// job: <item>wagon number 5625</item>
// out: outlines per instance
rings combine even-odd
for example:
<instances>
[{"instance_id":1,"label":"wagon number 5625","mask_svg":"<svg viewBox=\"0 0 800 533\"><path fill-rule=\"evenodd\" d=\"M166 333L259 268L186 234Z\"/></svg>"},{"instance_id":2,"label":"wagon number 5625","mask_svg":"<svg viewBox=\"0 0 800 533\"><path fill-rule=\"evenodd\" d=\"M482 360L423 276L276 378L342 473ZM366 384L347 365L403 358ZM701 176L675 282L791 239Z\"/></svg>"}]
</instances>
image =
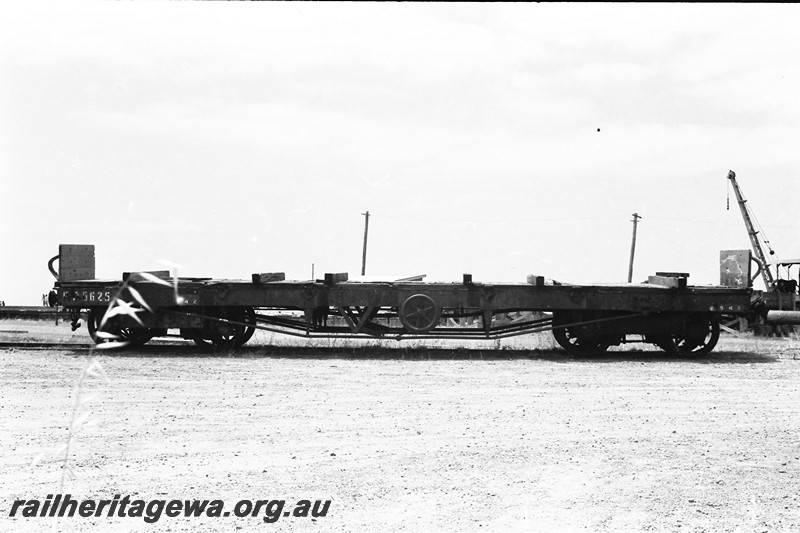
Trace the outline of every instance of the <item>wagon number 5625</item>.
<instances>
[{"instance_id":1,"label":"wagon number 5625","mask_svg":"<svg viewBox=\"0 0 800 533\"><path fill-rule=\"evenodd\" d=\"M110 302L111 298L111 290L89 290L87 291L81 291L80 295L84 301L93 302L106 303Z\"/></svg>"}]
</instances>

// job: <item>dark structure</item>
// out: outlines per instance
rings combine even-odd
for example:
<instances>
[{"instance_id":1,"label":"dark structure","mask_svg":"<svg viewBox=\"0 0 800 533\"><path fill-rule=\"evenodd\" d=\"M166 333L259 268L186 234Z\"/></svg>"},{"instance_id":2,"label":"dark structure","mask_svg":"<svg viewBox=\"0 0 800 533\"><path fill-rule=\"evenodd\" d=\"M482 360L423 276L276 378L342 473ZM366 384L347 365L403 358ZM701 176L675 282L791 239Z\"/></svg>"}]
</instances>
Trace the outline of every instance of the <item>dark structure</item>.
<instances>
[{"instance_id":1,"label":"dark structure","mask_svg":"<svg viewBox=\"0 0 800 533\"><path fill-rule=\"evenodd\" d=\"M318 280L290 281L281 273L257 273L249 280L170 277L168 272L124 273L121 280L98 280L79 277L94 273L94 246L61 244L60 254L49 263L56 280L57 303L71 313L76 328L82 310L88 312L88 330L96 342L119 341L140 344L173 330L203 346L236 347L248 342L257 328L308 338L330 337L412 339L426 338L497 339L550 330L559 344L575 356L590 356L604 352L609 346L629 342L652 343L671 353L696 356L710 352L718 342L720 317L750 314L751 289L715 286L689 287L686 273L659 273L642 284L598 285L574 285L547 281L541 276L529 276L529 283L489 284L475 282L469 274L455 283L349 281L346 273L331 273ZM61 261L58 274L51 266L55 260Z\"/></svg>"}]
</instances>

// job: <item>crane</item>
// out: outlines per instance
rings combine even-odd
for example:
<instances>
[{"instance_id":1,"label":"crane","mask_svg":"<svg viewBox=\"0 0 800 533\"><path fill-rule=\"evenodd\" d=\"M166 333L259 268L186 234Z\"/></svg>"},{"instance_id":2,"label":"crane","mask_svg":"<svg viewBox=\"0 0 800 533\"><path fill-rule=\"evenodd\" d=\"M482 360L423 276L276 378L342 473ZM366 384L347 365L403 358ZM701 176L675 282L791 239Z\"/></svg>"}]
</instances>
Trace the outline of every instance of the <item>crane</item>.
<instances>
[{"instance_id":1,"label":"crane","mask_svg":"<svg viewBox=\"0 0 800 533\"><path fill-rule=\"evenodd\" d=\"M746 204L747 200L743 196L739 186L737 182L735 173L731 170L727 176L733 188L751 243L754 252L757 260L760 264L761 275L767 290L771 290L775 284L775 280L768 264L767 258L762 247L759 232L755 227L752 217ZM764 239L764 244L769 250L770 255L774 255L775 251L770 248L768 240Z\"/></svg>"}]
</instances>

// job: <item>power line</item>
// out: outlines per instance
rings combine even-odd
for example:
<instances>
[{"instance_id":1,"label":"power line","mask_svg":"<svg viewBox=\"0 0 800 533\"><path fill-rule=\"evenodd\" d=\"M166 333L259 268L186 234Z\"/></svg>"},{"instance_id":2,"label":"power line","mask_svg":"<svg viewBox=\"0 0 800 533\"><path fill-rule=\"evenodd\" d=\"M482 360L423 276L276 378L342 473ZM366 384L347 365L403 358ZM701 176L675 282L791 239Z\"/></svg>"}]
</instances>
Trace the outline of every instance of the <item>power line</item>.
<instances>
[{"instance_id":1,"label":"power line","mask_svg":"<svg viewBox=\"0 0 800 533\"><path fill-rule=\"evenodd\" d=\"M719 221L703 220L668 217L664 217L648 215L649 220L650 219L685 222L714 225L724 225L737 226L741 223ZM800 226L794 225L786 225L770 224L769 227L773 228L777 228L798 229Z\"/></svg>"},{"instance_id":2,"label":"power line","mask_svg":"<svg viewBox=\"0 0 800 533\"><path fill-rule=\"evenodd\" d=\"M456 218L434 217L423 217L399 215L376 214L370 211L370 216L380 218L419 221L454 222L465 222L506 223L526 223L583 221L598 220L621 220L628 217L625 215L602 216L582 217L533 218ZM668 217L648 215L648 219L709 225L730 226L738 226L740 223L723 221L688 219L690 218ZM800 226L796 225L769 224L770 228L800 229Z\"/></svg>"},{"instance_id":3,"label":"power line","mask_svg":"<svg viewBox=\"0 0 800 533\"><path fill-rule=\"evenodd\" d=\"M496 223L513 222L552 222L591 220L609 220L614 219L618 220L623 218L623 216L616 216L578 217L556 218L520 219L511 219L507 218L497 219L461 218L422 217L414 217L399 215L387 215L370 213L370 216L374 217L406 220L427 221L450 222L492 222Z\"/></svg>"}]
</instances>

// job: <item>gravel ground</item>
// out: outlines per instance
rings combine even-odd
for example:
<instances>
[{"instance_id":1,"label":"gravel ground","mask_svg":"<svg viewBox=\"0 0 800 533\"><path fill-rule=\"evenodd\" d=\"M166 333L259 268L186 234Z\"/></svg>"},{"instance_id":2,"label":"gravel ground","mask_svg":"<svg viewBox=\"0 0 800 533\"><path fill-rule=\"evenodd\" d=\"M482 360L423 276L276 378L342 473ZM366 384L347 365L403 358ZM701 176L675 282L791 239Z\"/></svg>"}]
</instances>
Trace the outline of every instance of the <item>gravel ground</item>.
<instances>
[{"instance_id":1,"label":"gravel ground","mask_svg":"<svg viewBox=\"0 0 800 533\"><path fill-rule=\"evenodd\" d=\"M655 351L619 351L597 360L575 360L558 351L498 352L503 358L430 351L388 353L364 349L347 358L321 350L302 357L280 357L263 345L229 354L204 355L187 346L147 346L133 353L13 348L0 352L0 448L0 531L434 531L738 531L747 532L800 531L800 391L800 342L784 339L723 338L716 352L700 361L674 359ZM260 517L168 518L149 525L141 518L8 518L14 499L41 499L60 491L76 498L110 499L117 494L144 499L222 499L229 510L239 499L283 499L289 508L299 500L332 500L326 517L285 517L267 524ZM84 380L77 412L92 415L69 440L76 385L82 369L92 362L101 372ZM69 441L70 476L61 484L64 452L57 450ZM5 325L5 337L21 334L32 330L23 324Z\"/></svg>"}]
</instances>

